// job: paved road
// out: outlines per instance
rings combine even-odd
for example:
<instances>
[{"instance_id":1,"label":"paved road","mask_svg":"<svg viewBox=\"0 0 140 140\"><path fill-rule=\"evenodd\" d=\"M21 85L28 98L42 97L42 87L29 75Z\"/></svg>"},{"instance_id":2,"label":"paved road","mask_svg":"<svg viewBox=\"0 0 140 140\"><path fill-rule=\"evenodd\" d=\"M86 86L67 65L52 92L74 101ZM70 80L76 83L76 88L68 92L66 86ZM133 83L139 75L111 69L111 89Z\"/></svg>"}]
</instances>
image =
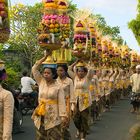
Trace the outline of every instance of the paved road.
<instances>
[{"instance_id":1,"label":"paved road","mask_svg":"<svg viewBox=\"0 0 140 140\"><path fill-rule=\"evenodd\" d=\"M87 136L87 140L128 140L128 134L129 130L132 126L134 124L138 122L137 116L133 114L129 113L130 107L131 107L128 100L121 100L115 104L112 108L111 111L103 113L101 121L97 121L91 128L90 135ZM24 119L24 123L23 128L25 131L26 132L22 134L18 134L13 136L13 140L35 140L35 130L33 126L33 124L30 118L30 116L26 116ZM76 140L74 137L76 129L75 128L72 122L71 127L72 140Z\"/></svg>"}]
</instances>

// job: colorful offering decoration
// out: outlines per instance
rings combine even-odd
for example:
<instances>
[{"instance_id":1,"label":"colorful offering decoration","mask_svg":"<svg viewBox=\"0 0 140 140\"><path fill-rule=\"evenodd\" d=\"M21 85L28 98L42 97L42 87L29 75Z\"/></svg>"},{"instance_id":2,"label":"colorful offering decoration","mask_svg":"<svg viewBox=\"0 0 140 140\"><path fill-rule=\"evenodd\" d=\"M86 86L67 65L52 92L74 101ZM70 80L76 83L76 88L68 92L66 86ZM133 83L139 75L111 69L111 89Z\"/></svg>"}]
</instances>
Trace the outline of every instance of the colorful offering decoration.
<instances>
[{"instance_id":1,"label":"colorful offering decoration","mask_svg":"<svg viewBox=\"0 0 140 140\"><path fill-rule=\"evenodd\" d=\"M8 14L8 0L0 0L0 43L4 43L9 39L10 31L10 26Z\"/></svg>"},{"instance_id":2,"label":"colorful offering decoration","mask_svg":"<svg viewBox=\"0 0 140 140\"><path fill-rule=\"evenodd\" d=\"M40 25L38 31L39 35L38 38L38 42L40 46L41 47L47 49L56 50L62 47L64 48L68 48L69 44L70 25L70 19L68 13L69 4L68 1L64 0L43 0L44 8L44 14L40 23Z\"/></svg>"},{"instance_id":3,"label":"colorful offering decoration","mask_svg":"<svg viewBox=\"0 0 140 140\"><path fill-rule=\"evenodd\" d=\"M90 46L91 48L90 44L91 46L90 41L90 33L88 29L88 25L87 24L86 19L90 14L90 12L89 11L81 10L77 10L73 16L74 20L75 18L74 33L74 48L72 50L72 55L79 58L89 59L90 55Z\"/></svg>"},{"instance_id":4,"label":"colorful offering decoration","mask_svg":"<svg viewBox=\"0 0 140 140\"><path fill-rule=\"evenodd\" d=\"M48 49L52 50L53 51L52 56L51 56L56 63L66 63L71 60L73 56L85 61L92 61L94 68L119 68L124 69L137 65L140 61L140 55L133 51L129 52L131 51L127 45L119 46L116 42L112 41L112 37L108 35L104 36L103 36L101 31L98 28L95 17L93 16L89 10L76 10L74 14L68 14L70 13L69 8L69 1L67 0L43 0L44 10L44 14L40 23L38 30L39 35L38 38L38 42L41 48ZM74 20L74 30L70 30L70 19L73 18ZM70 48L70 39L71 35L72 31L74 35L73 40L73 48ZM48 62L46 59L46 63Z\"/></svg>"},{"instance_id":5,"label":"colorful offering decoration","mask_svg":"<svg viewBox=\"0 0 140 140\"><path fill-rule=\"evenodd\" d=\"M138 55L136 51L132 51L130 52L131 58L131 66L133 67L137 65L138 61Z\"/></svg>"}]
</instances>

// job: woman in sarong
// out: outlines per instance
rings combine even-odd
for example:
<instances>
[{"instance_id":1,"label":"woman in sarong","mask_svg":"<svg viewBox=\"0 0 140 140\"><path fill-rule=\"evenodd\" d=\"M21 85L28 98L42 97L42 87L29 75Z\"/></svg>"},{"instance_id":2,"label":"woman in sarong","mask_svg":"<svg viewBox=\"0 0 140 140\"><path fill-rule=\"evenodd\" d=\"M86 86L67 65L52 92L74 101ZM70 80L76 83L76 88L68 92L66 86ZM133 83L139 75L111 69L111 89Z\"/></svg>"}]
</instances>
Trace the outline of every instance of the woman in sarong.
<instances>
[{"instance_id":1,"label":"woman in sarong","mask_svg":"<svg viewBox=\"0 0 140 140\"><path fill-rule=\"evenodd\" d=\"M61 64L63 63L57 65L57 74L58 76L57 81L63 89L64 91L65 100L66 106L66 110L68 118L67 126L63 129L62 128L64 139L65 140L71 140L70 132L69 129L71 114L71 110L72 104L74 107L75 103L74 96L73 97L74 92L74 88L72 79L68 77L67 69L68 70L67 64Z\"/></svg>"},{"instance_id":2,"label":"woman in sarong","mask_svg":"<svg viewBox=\"0 0 140 140\"><path fill-rule=\"evenodd\" d=\"M39 96L38 100L39 104L35 110L32 117L33 120L36 128L36 134L37 132L36 139L37 140L63 140L63 137L61 129L63 127L66 125L67 121L66 107L64 97L64 92L55 79L56 79L56 70L55 65L51 64L47 65L44 69L42 75L39 71L39 68L44 61L46 60L50 53L46 51L46 53L44 57L36 62L33 67L32 70L33 75L39 87Z\"/></svg>"},{"instance_id":3,"label":"woman in sarong","mask_svg":"<svg viewBox=\"0 0 140 140\"><path fill-rule=\"evenodd\" d=\"M74 63L70 66L69 67L68 74L69 72L70 77L74 79L74 95L76 99L76 113L74 117L74 123L76 127L78 130L76 136L77 138L78 136L81 140L85 140L87 134L89 129L88 118L89 120L89 108L91 105L92 101L89 89L90 84L93 74L91 69L89 66L89 71L86 67L83 62L76 61L75 63ZM73 69L76 65L76 70L74 73Z\"/></svg>"}]
</instances>

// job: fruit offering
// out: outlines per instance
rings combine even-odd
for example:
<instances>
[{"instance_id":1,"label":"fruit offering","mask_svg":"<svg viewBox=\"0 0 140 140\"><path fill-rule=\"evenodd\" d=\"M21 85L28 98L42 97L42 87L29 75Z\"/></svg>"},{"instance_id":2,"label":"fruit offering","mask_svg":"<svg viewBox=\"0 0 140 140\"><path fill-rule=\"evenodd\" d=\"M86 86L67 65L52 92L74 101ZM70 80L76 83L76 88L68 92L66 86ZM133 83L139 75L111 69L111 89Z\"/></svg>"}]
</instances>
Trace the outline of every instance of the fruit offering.
<instances>
[{"instance_id":1,"label":"fruit offering","mask_svg":"<svg viewBox=\"0 0 140 140\"><path fill-rule=\"evenodd\" d=\"M93 23L89 23L88 27L90 34L91 44L92 48L96 48L96 42L97 44L96 37L96 29L94 24Z\"/></svg>"},{"instance_id":2,"label":"fruit offering","mask_svg":"<svg viewBox=\"0 0 140 140\"><path fill-rule=\"evenodd\" d=\"M74 56L80 58L84 58L84 56L91 56L89 55L90 53L89 54L90 50L89 48L90 44L90 34L88 30L88 24L86 20L89 16L91 14L90 11L84 10L76 10L73 16L72 14L73 19L74 17L74 46L72 50L73 57Z\"/></svg>"},{"instance_id":3,"label":"fruit offering","mask_svg":"<svg viewBox=\"0 0 140 140\"><path fill-rule=\"evenodd\" d=\"M69 6L67 1L65 0L43 0L44 8L44 14L42 18L42 20L39 26L38 31L39 34L38 39L39 45L43 48L45 48L53 50L59 49L61 47L65 48L68 47L69 43L70 31L70 19L68 15L67 14L68 6Z\"/></svg>"},{"instance_id":4,"label":"fruit offering","mask_svg":"<svg viewBox=\"0 0 140 140\"><path fill-rule=\"evenodd\" d=\"M69 7L69 2L66 0L58 0L58 4L57 2L59 12L63 12L63 13L68 11Z\"/></svg>"},{"instance_id":5,"label":"fruit offering","mask_svg":"<svg viewBox=\"0 0 140 140\"><path fill-rule=\"evenodd\" d=\"M115 66L118 67L119 67L119 66L121 62L121 53L120 49L117 45L116 43L113 44L114 50L114 58Z\"/></svg>"},{"instance_id":6,"label":"fruit offering","mask_svg":"<svg viewBox=\"0 0 140 140\"><path fill-rule=\"evenodd\" d=\"M69 42L70 34L70 18L68 13L69 11L69 1L67 0L58 0L57 5L58 5L57 10L58 8L58 13L59 15L58 20L60 24L60 31L61 29L60 34L61 32L60 39L62 44L62 48L68 49L70 41Z\"/></svg>"},{"instance_id":7,"label":"fruit offering","mask_svg":"<svg viewBox=\"0 0 140 140\"><path fill-rule=\"evenodd\" d=\"M138 55L137 52L133 51L130 52L131 56L131 66L133 66L137 65L138 59L138 57L137 59Z\"/></svg>"},{"instance_id":8,"label":"fruit offering","mask_svg":"<svg viewBox=\"0 0 140 140\"><path fill-rule=\"evenodd\" d=\"M58 20L60 24L60 39L63 45L61 46L64 48L68 48L69 46L69 44L70 40L69 42L70 34L70 17L68 15L64 14L60 15L59 14Z\"/></svg>"},{"instance_id":9,"label":"fruit offering","mask_svg":"<svg viewBox=\"0 0 140 140\"><path fill-rule=\"evenodd\" d=\"M107 63L109 58L108 53L108 44L107 40L103 38L101 42L102 48L102 61L104 64Z\"/></svg>"},{"instance_id":10,"label":"fruit offering","mask_svg":"<svg viewBox=\"0 0 140 140\"><path fill-rule=\"evenodd\" d=\"M102 52L101 39L100 35L99 37L98 35L96 41L97 39L97 43L96 44L98 53Z\"/></svg>"},{"instance_id":11,"label":"fruit offering","mask_svg":"<svg viewBox=\"0 0 140 140\"><path fill-rule=\"evenodd\" d=\"M103 39L101 43L102 47L102 52L103 54L108 53L108 44L107 40L105 40Z\"/></svg>"},{"instance_id":12,"label":"fruit offering","mask_svg":"<svg viewBox=\"0 0 140 140\"><path fill-rule=\"evenodd\" d=\"M60 36L60 25L58 21L58 15L54 14L49 14L51 15L44 15L38 29L39 36L38 37L38 41L39 45L43 48L43 47L45 48L54 50L59 48L61 47L61 43L59 38Z\"/></svg>"},{"instance_id":13,"label":"fruit offering","mask_svg":"<svg viewBox=\"0 0 140 140\"><path fill-rule=\"evenodd\" d=\"M44 0L42 1L43 3L45 12L49 13L47 12L51 13L56 11L55 10L57 9L57 0Z\"/></svg>"},{"instance_id":14,"label":"fruit offering","mask_svg":"<svg viewBox=\"0 0 140 140\"><path fill-rule=\"evenodd\" d=\"M0 43L2 43L6 42L9 38L10 32L10 28L8 14L8 1L6 0L0 0Z\"/></svg>"},{"instance_id":15,"label":"fruit offering","mask_svg":"<svg viewBox=\"0 0 140 140\"><path fill-rule=\"evenodd\" d=\"M125 46L121 46L121 54L122 64L123 68L131 67L130 66L130 52L128 46L124 45Z\"/></svg>"},{"instance_id":16,"label":"fruit offering","mask_svg":"<svg viewBox=\"0 0 140 140\"><path fill-rule=\"evenodd\" d=\"M77 57L83 57L86 52L87 44L89 39L89 35L84 22L83 22L79 20L76 24L75 28L74 29L75 34L74 35L74 42L73 55Z\"/></svg>"}]
</instances>

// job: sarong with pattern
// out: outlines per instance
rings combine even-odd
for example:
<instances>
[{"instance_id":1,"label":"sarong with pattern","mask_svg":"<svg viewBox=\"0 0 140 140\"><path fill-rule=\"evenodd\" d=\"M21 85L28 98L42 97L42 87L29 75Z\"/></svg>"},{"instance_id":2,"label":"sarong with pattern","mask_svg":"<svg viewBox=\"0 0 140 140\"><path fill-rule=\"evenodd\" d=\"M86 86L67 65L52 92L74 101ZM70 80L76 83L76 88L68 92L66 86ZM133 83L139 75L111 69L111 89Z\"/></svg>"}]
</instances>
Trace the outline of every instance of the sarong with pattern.
<instances>
[{"instance_id":1,"label":"sarong with pattern","mask_svg":"<svg viewBox=\"0 0 140 140\"><path fill-rule=\"evenodd\" d=\"M64 140L62 133L61 126L61 125L56 126L53 128L46 130L44 129L44 125L42 120L41 122L41 126L39 130L37 128L36 131L36 140Z\"/></svg>"},{"instance_id":2,"label":"sarong with pattern","mask_svg":"<svg viewBox=\"0 0 140 140\"><path fill-rule=\"evenodd\" d=\"M89 129L89 123L88 125L89 115L89 108L85 109L85 110L81 112L78 110L77 111L73 119L74 121L74 123L76 127L79 131L80 132L82 132L84 136L85 137Z\"/></svg>"}]
</instances>

